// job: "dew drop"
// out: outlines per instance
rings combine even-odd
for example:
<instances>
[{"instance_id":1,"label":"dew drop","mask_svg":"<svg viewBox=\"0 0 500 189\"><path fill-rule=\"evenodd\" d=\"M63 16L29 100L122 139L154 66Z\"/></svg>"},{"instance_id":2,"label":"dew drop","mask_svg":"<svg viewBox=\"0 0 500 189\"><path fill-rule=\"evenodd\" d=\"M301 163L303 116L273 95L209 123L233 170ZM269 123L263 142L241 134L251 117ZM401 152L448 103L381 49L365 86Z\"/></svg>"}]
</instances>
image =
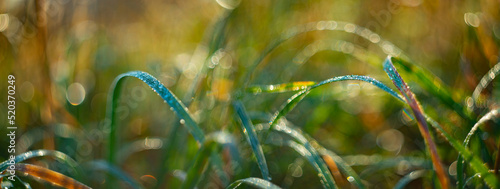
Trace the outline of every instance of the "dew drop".
<instances>
[{"instance_id":1,"label":"dew drop","mask_svg":"<svg viewBox=\"0 0 500 189\"><path fill-rule=\"evenodd\" d=\"M180 124L185 124L185 120L184 119L180 119Z\"/></svg>"}]
</instances>

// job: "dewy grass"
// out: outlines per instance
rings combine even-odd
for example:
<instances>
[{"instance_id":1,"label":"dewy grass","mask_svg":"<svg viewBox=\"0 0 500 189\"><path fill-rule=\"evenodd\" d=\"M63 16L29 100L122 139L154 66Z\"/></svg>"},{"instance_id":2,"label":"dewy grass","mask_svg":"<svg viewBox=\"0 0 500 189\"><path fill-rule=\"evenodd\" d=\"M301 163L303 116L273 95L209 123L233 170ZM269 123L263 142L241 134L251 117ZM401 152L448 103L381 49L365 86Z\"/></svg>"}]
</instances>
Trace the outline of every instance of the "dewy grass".
<instances>
[{"instance_id":1,"label":"dewy grass","mask_svg":"<svg viewBox=\"0 0 500 189\"><path fill-rule=\"evenodd\" d=\"M258 188L263 189L282 189L278 186L277 186L269 181L259 178L251 177L249 178L241 179L234 182L226 188L229 189L234 189L239 187L243 184L244 184Z\"/></svg>"},{"instance_id":2,"label":"dewy grass","mask_svg":"<svg viewBox=\"0 0 500 189\"><path fill-rule=\"evenodd\" d=\"M251 122L241 102L238 101L233 104L233 106L243 126L243 132L247 140L250 144L262 174L262 177L267 180L271 180L271 176L270 176L265 157L255 131L255 128Z\"/></svg>"},{"instance_id":3,"label":"dewy grass","mask_svg":"<svg viewBox=\"0 0 500 189\"><path fill-rule=\"evenodd\" d=\"M384 69L389 77L390 77L394 84L403 95L407 103L411 108L416 119L421 133L428 147L430 152L433 165L439 180L442 188L449 188L450 182L441 162L439 155L438 155L436 146L429 132L428 126L424 116L420 105L415 96L401 77L392 63L390 55L384 63Z\"/></svg>"},{"instance_id":4,"label":"dewy grass","mask_svg":"<svg viewBox=\"0 0 500 189\"><path fill-rule=\"evenodd\" d=\"M466 149L472 137L479 128L479 126L483 125L486 122L499 116L498 108L489 112L485 115L479 119L479 120L471 129L467 135L463 143L463 144ZM463 178L464 168L464 158L460 155L457 160L457 173L458 187L463 189L466 185L464 182L464 176Z\"/></svg>"},{"instance_id":5,"label":"dewy grass","mask_svg":"<svg viewBox=\"0 0 500 189\"><path fill-rule=\"evenodd\" d=\"M356 80L370 83L379 88L385 91L395 97L399 99L401 98L391 89L382 83L377 80L367 76L351 75L345 76L340 76L332 78L322 81L303 90L297 93L288 99L286 103L281 107L279 111L276 112L270 122L270 130L276 125L280 118L284 116L290 112L312 89L319 87L323 85L339 81ZM302 86L298 88L303 88Z\"/></svg>"},{"instance_id":6,"label":"dewy grass","mask_svg":"<svg viewBox=\"0 0 500 189\"><path fill-rule=\"evenodd\" d=\"M394 187L394 189L403 189L412 181L425 176L425 174L429 171L425 170L415 170L417 171L413 171L406 175L401 179L400 179Z\"/></svg>"},{"instance_id":7,"label":"dewy grass","mask_svg":"<svg viewBox=\"0 0 500 189\"><path fill-rule=\"evenodd\" d=\"M205 138L203 131L201 130L188 111L188 110L178 98L168 89L155 78L149 74L144 72L138 71L133 71L123 74L119 75L114 81L110 89L110 95L108 101L108 107L107 116L111 121L109 138L108 153L108 161L113 164L115 162L116 146L115 148L116 136L115 109L116 104L120 94L121 82L123 78L130 77L134 77L139 79L145 83L153 89L165 101L180 118L182 123L186 125L187 129L200 144L204 142Z\"/></svg>"},{"instance_id":8,"label":"dewy grass","mask_svg":"<svg viewBox=\"0 0 500 189\"><path fill-rule=\"evenodd\" d=\"M20 172L34 177L45 181L57 186L62 187L69 189L91 189L91 188L75 180L60 173L50 170L46 168L35 165L19 163L15 165L15 170Z\"/></svg>"},{"instance_id":9,"label":"dewy grass","mask_svg":"<svg viewBox=\"0 0 500 189\"><path fill-rule=\"evenodd\" d=\"M63 153L58 151L46 150L36 150L32 151L26 152L25 153L18 155L14 158L14 162L15 164L23 162L29 159L30 159L38 157L52 157L61 162L65 164L74 172L76 177L85 178L82 176L84 176L83 172L77 162L74 160L69 156ZM0 165L0 172L6 171L7 167L13 163L8 160L3 162Z\"/></svg>"}]
</instances>

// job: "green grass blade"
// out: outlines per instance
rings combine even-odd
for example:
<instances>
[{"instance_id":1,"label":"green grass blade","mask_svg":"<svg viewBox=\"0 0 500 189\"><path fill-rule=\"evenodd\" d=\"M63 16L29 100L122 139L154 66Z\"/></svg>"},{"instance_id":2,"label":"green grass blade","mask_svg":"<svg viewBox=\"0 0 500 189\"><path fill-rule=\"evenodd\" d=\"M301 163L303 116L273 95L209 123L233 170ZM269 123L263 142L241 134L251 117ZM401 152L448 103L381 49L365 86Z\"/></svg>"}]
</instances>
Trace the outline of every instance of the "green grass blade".
<instances>
[{"instance_id":1,"label":"green grass blade","mask_svg":"<svg viewBox=\"0 0 500 189\"><path fill-rule=\"evenodd\" d=\"M335 181L328 167L318 152L311 144L309 140L299 130L288 126L284 123L275 125L277 126L272 129L277 132L282 133L292 138L304 147L311 155L312 159L319 168L318 171L318 175L321 181L325 188L337 188ZM263 129L268 132L269 128L264 128Z\"/></svg>"},{"instance_id":2,"label":"green grass blade","mask_svg":"<svg viewBox=\"0 0 500 189\"><path fill-rule=\"evenodd\" d=\"M281 188L267 180L266 180L259 178L250 177L250 178L241 179L234 182L226 188L229 189L233 189L237 188L241 185L244 184L252 186L256 188L265 189L281 189Z\"/></svg>"},{"instance_id":3,"label":"green grass blade","mask_svg":"<svg viewBox=\"0 0 500 189\"><path fill-rule=\"evenodd\" d=\"M474 104L478 103L478 100L481 93L489 84L491 81L495 79L498 74L500 74L500 62L499 62L484 75L477 86L476 87L472 95L472 97Z\"/></svg>"},{"instance_id":4,"label":"green grass blade","mask_svg":"<svg viewBox=\"0 0 500 189\"><path fill-rule=\"evenodd\" d=\"M400 179L394 187L394 189L403 189L412 181L424 176L427 172L427 170L416 170L418 171L413 171L410 173L406 175L401 179Z\"/></svg>"},{"instance_id":5,"label":"green grass blade","mask_svg":"<svg viewBox=\"0 0 500 189\"><path fill-rule=\"evenodd\" d=\"M276 125L280 118L286 115L308 94L310 90L321 86L327 84L339 81L356 80L370 83L379 88L385 91L395 97L401 100L401 97L391 89L379 81L375 79L368 76L350 75L340 76L328 79L320 82L316 84L297 93L288 99L286 103L282 106L278 112L276 112L270 122L270 131Z\"/></svg>"},{"instance_id":6,"label":"green grass blade","mask_svg":"<svg viewBox=\"0 0 500 189\"><path fill-rule=\"evenodd\" d=\"M238 102L233 103L234 108L243 126L243 131L245 135L245 136L250 144L254 154L257 160L258 165L261 171L262 177L267 180L271 180L271 176L270 176L266 160L263 151L256 134L255 129L255 128L251 122L241 102L237 101Z\"/></svg>"},{"instance_id":7,"label":"green grass blade","mask_svg":"<svg viewBox=\"0 0 500 189\"><path fill-rule=\"evenodd\" d=\"M459 152L460 156L462 156L469 164L476 173L480 174L490 188L500 188L500 184L498 180L494 174L490 173L488 168L486 166L480 159L480 158L476 156L466 148L462 144L462 143L454 138L443 129L436 121L429 117L430 116L425 115L427 120L435 129L439 131L444 138L448 141L453 148Z\"/></svg>"},{"instance_id":8,"label":"green grass blade","mask_svg":"<svg viewBox=\"0 0 500 189\"><path fill-rule=\"evenodd\" d=\"M246 90L247 92L255 94L266 93L280 93L284 92L297 91L305 89L316 84L316 82L310 81L296 81L298 82L293 82L281 84L269 85L257 85L249 86Z\"/></svg>"},{"instance_id":9,"label":"green grass blade","mask_svg":"<svg viewBox=\"0 0 500 189\"><path fill-rule=\"evenodd\" d=\"M95 160L97 161L92 161L87 163L86 166L88 169L93 170L100 171L104 171L108 173L114 177L119 179L125 182L131 186L132 188L139 189L143 188L140 184L122 170L120 168L108 163L108 162L101 160Z\"/></svg>"},{"instance_id":10,"label":"green grass blade","mask_svg":"<svg viewBox=\"0 0 500 189\"><path fill-rule=\"evenodd\" d=\"M465 139L463 143L464 147L467 147L470 141L470 140L475 133L479 127L487 121L497 117L499 116L498 108L487 113L485 116L481 117L479 121L472 127ZM464 182L464 160L462 156L459 156L457 160L457 173L458 187L461 188L465 187L466 185Z\"/></svg>"},{"instance_id":11,"label":"green grass blade","mask_svg":"<svg viewBox=\"0 0 500 189\"><path fill-rule=\"evenodd\" d=\"M205 138L203 132L192 118L188 110L180 100L168 89L159 81L156 78L145 72L139 71L133 71L123 74L119 75L114 81L110 89L110 95L108 98L107 117L111 120L111 125L109 137L108 152L108 161L112 164L114 164L116 151L115 147L116 137L115 109L115 107L120 94L121 82L123 78L130 77L134 77L139 79L145 83L153 89L172 109L180 118L184 122L187 129L200 144L204 142Z\"/></svg>"},{"instance_id":12,"label":"green grass blade","mask_svg":"<svg viewBox=\"0 0 500 189\"><path fill-rule=\"evenodd\" d=\"M385 70L387 74L401 93L402 93L413 112L418 124L420 132L423 137L426 144L430 152L434 168L441 184L441 188L448 188L450 183L449 184L449 179L441 163L440 157L438 155L436 146L430 134L426 121L419 103L416 99L415 95L411 91L407 85L401 77L392 63L390 55L386 60L383 65Z\"/></svg>"}]
</instances>

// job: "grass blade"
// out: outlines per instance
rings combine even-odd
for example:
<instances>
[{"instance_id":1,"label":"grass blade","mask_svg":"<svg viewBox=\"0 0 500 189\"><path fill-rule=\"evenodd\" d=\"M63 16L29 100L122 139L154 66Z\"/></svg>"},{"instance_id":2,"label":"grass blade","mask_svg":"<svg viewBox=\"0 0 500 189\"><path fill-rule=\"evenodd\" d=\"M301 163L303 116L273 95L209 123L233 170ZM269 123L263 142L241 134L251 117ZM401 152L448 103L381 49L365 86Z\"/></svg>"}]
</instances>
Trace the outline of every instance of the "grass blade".
<instances>
[{"instance_id":1,"label":"grass blade","mask_svg":"<svg viewBox=\"0 0 500 189\"><path fill-rule=\"evenodd\" d=\"M325 188L337 188L335 181L328 167L323 159L319 154L317 150L313 147L308 139L297 129L292 128L286 125L286 124L282 122L272 129L277 132L282 133L292 138L301 145L307 150L307 152L311 154L310 158L313 158L310 160L314 162L318 167L318 175L322 184L323 184ZM268 131L270 128L263 128L263 131Z\"/></svg>"},{"instance_id":2,"label":"grass blade","mask_svg":"<svg viewBox=\"0 0 500 189\"><path fill-rule=\"evenodd\" d=\"M281 84L269 85L259 85L249 86L246 90L247 92L255 94L266 93L279 93L293 91L297 91L305 89L316 84L316 82L310 81L297 81L299 82L294 82Z\"/></svg>"},{"instance_id":3,"label":"grass blade","mask_svg":"<svg viewBox=\"0 0 500 189\"><path fill-rule=\"evenodd\" d=\"M254 154L257 160L258 165L261 171L262 177L267 180L271 180L271 176L270 176L266 160L263 151L256 134L255 129L255 128L251 122L241 102L237 101L233 105L236 112L243 126L243 131L247 139L250 144Z\"/></svg>"},{"instance_id":4,"label":"grass blade","mask_svg":"<svg viewBox=\"0 0 500 189\"><path fill-rule=\"evenodd\" d=\"M400 179L394 187L394 189L404 189L406 185L410 183L410 182L426 175L427 170L416 170L418 171L414 171L406 175L401 179Z\"/></svg>"},{"instance_id":5,"label":"grass blade","mask_svg":"<svg viewBox=\"0 0 500 189\"><path fill-rule=\"evenodd\" d=\"M105 171L116 178L117 178L125 182L131 186L132 188L139 189L143 188L140 184L122 170L119 168L105 161L101 160L96 160L98 161L94 161L87 163L87 168L88 166L90 170Z\"/></svg>"},{"instance_id":6,"label":"grass blade","mask_svg":"<svg viewBox=\"0 0 500 189\"><path fill-rule=\"evenodd\" d=\"M15 170L26 174L46 181L54 185L55 185L69 189L91 189L91 188L71 178L59 173L46 168L35 165L19 163L15 165Z\"/></svg>"},{"instance_id":7,"label":"grass blade","mask_svg":"<svg viewBox=\"0 0 500 189\"><path fill-rule=\"evenodd\" d=\"M499 62L484 75L477 86L476 87L472 95L473 103L473 105L477 104L479 99L479 97L482 91L488 86L491 81L495 79L498 74L500 74L500 62Z\"/></svg>"},{"instance_id":8,"label":"grass blade","mask_svg":"<svg viewBox=\"0 0 500 189\"><path fill-rule=\"evenodd\" d=\"M139 71L134 71L119 75L114 81L111 87L108 99L107 116L111 120L111 125L109 137L108 152L108 161L112 164L114 164L116 151L115 147L116 137L115 109L116 104L120 94L121 82L123 78L130 77L134 77L139 79L145 83L155 91L173 110L184 122L188 130L193 136L196 141L201 144L203 143L205 139L203 131L199 127L193 119L188 110L180 100L168 89L159 81L156 78L145 72Z\"/></svg>"},{"instance_id":9,"label":"grass blade","mask_svg":"<svg viewBox=\"0 0 500 189\"><path fill-rule=\"evenodd\" d=\"M348 181L356 185L358 188L363 189L365 188L365 186L362 182L360 176L356 173L352 167L347 164L342 158L335 153L321 146L320 147L319 151L322 155L326 155L330 157L331 157L338 167L339 167L343 174L347 176L347 181Z\"/></svg>"},{"instance_id":10,"label":"grass blade","mask_svg":"<svg viewBox=\"0 0 500 189\"><path fill-rule=\"evenodd\" d=\"M429 132L428 128L427 123L421 109L420 105L416 99L415 96L401 77L392 63L390 55L384 63L384 69L394 84L403 95L413 112L418 124L421 135L422 134L423 138L429 149L434 168L438 177L442 188L449 188L449 179L441 164L441 161L437 152L436 146Z\"/></svg>"},{"instance_id":11,"label":"grass blade","mask_svg":"<svg viewBox=\"0 0 500 189\"><path fill-rule=\"evenodd\" d=\"M281 189L281 188L277 186L270 182L270 181L259 178L250 177L250 178L241 179L234 182L226 188L229 189L233 189L237 188L242 184L246 184L257 188L266 189Z\"/></svg>"},{"instance_id":12,"label":"grass blade","mask_svg":"<svg viewBox=\"0 0 500 189\"><path fill-rule=\"evenodd\" d=\"M416 65L400 58L396 57L392 57L391 62L399 66L403 70L409 74L409 76L413 76L424 89L429 92L435 97L439 99L444 104L453 110L457 113L462 117L467 119L469 121L474 120L470 114L464 106L457 102L453 99L451 89L447 85L443 83L443 81L431 73Z\"/></svg>"},{"instance_id":13,"label":"grass blade","mask_svg":"<svg viewBox=\"0 0 500 189\"><path fill-rule=\"evenodd\" d=\"M379 88L385 91L395 97L401 100L401 97L391 89L379 81L368 76L350 75L340 76L328 79L320 82L316 84L297 93L288 99L286 103L282 106L278 112L276 112L270 122L270 126L269 130L273 129L279 119L289 113L312 89L319 87L323 85L339 81L356 80L370 83ZM263 135L266 136L267 134Z\"/></svg>"},{"instance_id":14,"label":"grass blade","mask_svg":"<svg viewBox=\"0 0 500 189\"><path fill-rule=\"evenodd\" d=\"M67 155L63 153L58 151L44 150L36 150L32 151L26 152L25 153L18 155L14 158L14 163L9 160L3 161L0 165L0 172L6 170L8 166L19 163L32 158L39 157L44 157L48 156L56 158L57 160L62 162L66 164L70 167L71 167L77 176L83 176L83 173L80 166L79 166L77 162Z\"/></svg>"},{"instance_id":15,"label":"grass blade","mask_svg":"<svg viewBox=\"0 0 500 189\"><path fill-rule=\"evenodd\" d=\"M489 112L478 121L471 129L465 139L463 143L464 147L468 148L467 147L470 141L470 140L475 133L479 127L487 121L499 116L498 108ZM465 187L466 185L464 182L464 168L463 163L464 165L464 160L462 156L459 156L457 160L457 173L458 187L461 188Z\"/></svg>"}]
</instances>

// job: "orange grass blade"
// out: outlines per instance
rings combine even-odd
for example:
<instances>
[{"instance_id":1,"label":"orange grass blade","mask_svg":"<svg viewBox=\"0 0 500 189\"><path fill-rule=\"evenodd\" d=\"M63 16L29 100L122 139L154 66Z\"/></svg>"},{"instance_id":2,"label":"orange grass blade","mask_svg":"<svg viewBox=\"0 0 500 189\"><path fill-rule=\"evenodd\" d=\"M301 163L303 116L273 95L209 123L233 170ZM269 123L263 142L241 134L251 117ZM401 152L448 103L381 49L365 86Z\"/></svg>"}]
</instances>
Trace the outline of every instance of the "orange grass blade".
<instances>
[{"instance_id":1,"label":"orange grass blade","mask_svg":"<svg viewBox=\"0 0 500 189\"><path fill-rule=\"evenodd\" d=\"M50 183L64 188L71 189L91 189L91 188L75 180L60 173L50 170L46 168L35 165L19 163L15 165L15 170L26 174L46 181Z\"/></svg>"},{"instance_id":2,"label":"orange grass blade","mask_svg":"<svg viewBox=\"0 0 500 189\"><path fill-rule=\"evenodd\" d=\"M401 77L392 63L391 56L389 56L385 61L383 65L385 71L392 81L405 98L406 101L411 108L417 121L418 126L421 134L425 142L429 149L434 169L435 170L441 185L441 188L445 189L449 188L449 179L441 163L439 156L437 152L436 146L430 135L427 123L423 113L422 109L413 92L409 88L408 86Z\"/></svg>"}]
</instances>

